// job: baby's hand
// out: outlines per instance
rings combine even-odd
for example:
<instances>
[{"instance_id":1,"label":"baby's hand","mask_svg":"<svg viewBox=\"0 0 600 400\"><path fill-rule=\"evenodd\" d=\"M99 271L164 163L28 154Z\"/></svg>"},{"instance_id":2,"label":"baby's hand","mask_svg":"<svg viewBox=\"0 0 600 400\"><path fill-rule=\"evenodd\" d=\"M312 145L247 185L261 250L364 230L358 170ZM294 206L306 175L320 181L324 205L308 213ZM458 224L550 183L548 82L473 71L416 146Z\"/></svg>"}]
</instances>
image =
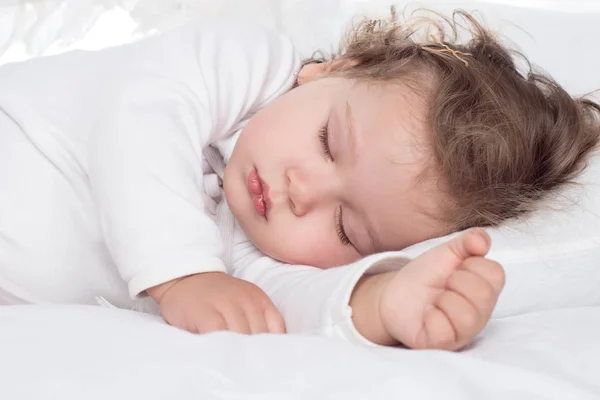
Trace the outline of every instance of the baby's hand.
<instances>
[{"instance_id":1,"label":"baby's hand","mask_svg":"<svg viewBox=\"0 0 600 400\"><path fill-rule=\"evenodd\" d=\"M209 272L190 276L175 280L148 290L149 294L159 303L162 317L171 325L196 333L206 333L214 331L228 330L244 334L267 333L285 333L285 327L283 319L278 311L269 298L262 290L253 284L219 272Z\"/></svg>"},{"instance_id":2,"label":"baby's hand","mask_svg":"<svg viewBox=\"0 0 600 400\"><path fill-rule=\"evenodd\" d=\"M355 312L353 318L358 330L369 339L379 344L393 344L399 342L409 347L419 349L429 348L455 350L464 346L482 330L489 319L504 284L504 272L499 263L483 258L490 248L490 238L482 229L468 231L449 241L430 250L412 261L399 271L363 278L350 301Z\"/></svg>"}]
</instances>

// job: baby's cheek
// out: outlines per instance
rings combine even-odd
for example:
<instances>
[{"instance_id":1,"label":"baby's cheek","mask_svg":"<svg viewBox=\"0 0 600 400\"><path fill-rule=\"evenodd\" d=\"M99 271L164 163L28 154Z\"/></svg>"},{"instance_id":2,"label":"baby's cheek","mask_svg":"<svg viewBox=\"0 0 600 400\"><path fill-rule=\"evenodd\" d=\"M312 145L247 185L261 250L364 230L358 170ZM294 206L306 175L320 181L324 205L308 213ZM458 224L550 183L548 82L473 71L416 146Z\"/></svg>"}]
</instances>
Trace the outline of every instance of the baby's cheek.
<instances>
[{"instance_id":1,"label":"baby's cheek","mask_svg":"<svg viewBox=\"0 0 600 400\"><path fill-rule=\"evenodd\" d=\"M345 248L345 246L338 245L336 248L336 251L332 251L327 253L323 255L323 261L319 268L326 269L346 265L352 263L356 261L360 258L359 254L355 251L349 248Z\"/></svg>"},{"instance_id":2,"label":"baby's cheek","mask_svg":"<svg viewBox=\"0 0 600 400\"><path fill-rule=\"evenodd\" d=\"M304 255L307 259L303 263L313 266L318 267L322 269L326 269L343 265L350 263L358 259L358 254L352 246L343 245L337 236L335 232L328 233L329 231L320 230L318 231L312 231L312 233L306 236L304 243Z\"/></svg>"},{"instance_id":3,"label":"baby's cheek","mask_svg":"<svg viewBox=\"0 0 600 400\"><path fill-rule=\"evenodd\" d=\"M283 262L291 264L314 265L315 260L319 258L320 249L314 245L316 245L312 238L298 234L299 232L292 229L286 229L282 231L271 230L268 234L264 236L256 243L263 252L271 257Z\"/></svg>"},{"instance_id":4,"label":"baby's cheek","mask_svg":"<svg viewBox=\"0 0 600 400\"><path fill-rule=\"evenodd\" d=\"M321 229L314 228L308 221L288 220L285 224L282 217L276 223L273 219L263 232L255 232L254 242L261 251L269 256L285 263L292 264L308 265L324 269L347 264L356 261L359 257L358 253L350 246L343 246L333 232L329 235Z\"/></svg>"},{"instance_id":5,"label":"baby's cheek","mask_svg":"<svg viewBox=\"0 0 600 400\"><path fill-rule=\"evenodd\" d=\"M333 240L320 240L306 243L302 251L295 260L294 264L301 264L308 265L324 269L345 265L357 260L358 256L340 243L338 243Z\"/></svg>"}]
</instances>

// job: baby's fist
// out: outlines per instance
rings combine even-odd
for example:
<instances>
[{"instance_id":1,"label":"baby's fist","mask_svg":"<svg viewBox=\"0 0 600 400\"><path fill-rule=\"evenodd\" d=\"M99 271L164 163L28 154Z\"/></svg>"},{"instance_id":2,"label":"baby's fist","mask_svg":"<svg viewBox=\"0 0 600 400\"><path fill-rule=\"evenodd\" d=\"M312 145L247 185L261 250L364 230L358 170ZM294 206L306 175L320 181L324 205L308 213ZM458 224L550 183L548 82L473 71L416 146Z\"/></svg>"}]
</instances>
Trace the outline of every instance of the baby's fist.
<instances>
[{"instance_id":1,"label":"baby's fist","mask_svg":"<svg viewBox=\"0 0 600 400\"><path fill-rule=\"evenodd\" d=\"M412 261L393 278L384 294L380 307L383 323L389 334L411 348L432 348L454 350L462 348L484 328L490 318L504 283L504 271L497 262L484 258L490 247L490 238L483 230L478 229L468 231L447 242L434 248Z\"/></svg>"},{"instance_id":2,"label":"baby's fist","mask_svg":"<svg viewBox=\"0 0 600 400\"><path fill-rule=\"evenodd\" d=\"M255 285L246 281L232 277L224 273L216 272L208 272L182 278L171 282L167 282L167 286L158 291L159 287L148 290L152 297L159 302L162 316L168 324L196 333L205 333L216 331L227 330L245 334L268 333L285 333L285 327L283 319L267 295Z\"/></svg>"},{"instance_id":3,"label":"baby's fist","mask_svg":"<svg viewBox=\"0 0 600 400\"><path fill-rule=\"evenodd\" d=\"M484 258L490 247L490 238L483 230L475 229L466 232L428 251L410 262L398 271L365 277L359 283L352 296L353 319L356 327L367 339L380 344L389 345L399 342L411 348L431 348L453 350L463 347L482 330L490 318L504 283L504 271L497 262Z\"/></svg>"}]
</instances>

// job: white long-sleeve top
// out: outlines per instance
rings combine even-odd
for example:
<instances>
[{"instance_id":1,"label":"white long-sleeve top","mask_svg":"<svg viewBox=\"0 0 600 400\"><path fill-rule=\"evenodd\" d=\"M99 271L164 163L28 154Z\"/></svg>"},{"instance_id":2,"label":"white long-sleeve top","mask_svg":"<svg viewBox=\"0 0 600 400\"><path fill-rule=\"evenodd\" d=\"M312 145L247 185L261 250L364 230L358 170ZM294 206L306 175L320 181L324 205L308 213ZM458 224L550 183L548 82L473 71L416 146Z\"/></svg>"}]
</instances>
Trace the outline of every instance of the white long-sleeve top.
<instances>
[{"instance_id":1,"label":"white long-sleeve top","mask_svg":"<svg viewBox=\"0 0 600 400\"><path fill-rule=\"evenodd\" d=\"M283 264L261 254L236 224L231 270L227 271L222 259L223 245L214 215L217 202L222 201L217 178L203 157L203 150L210 145L217 147L227 162L242 126L255 112L292 87L301 63L292 43L283 36L255 26L223 21L216 23L198 23L135 43L98 52L75 52L2 67L0 71L0 108L11 123L0 124L0 136L13 129L19 130L50 169L60 176L60 186L40 194L40 212L54 213L52 207L75 202L82 208L71 217L97 223L98 236L78 232L80 224L66 220L60 230L49 229L46 244L49 248L67 242L88 250L89 263L57 251L37 264L27 260L16 266L9 241L0 242L11 263L0 261L0 289L19 286L20 293L33 293L30 298L88 302L98 293L125 308L148 288L186 275L221 270L259 285L271 298L284 317L289 332L311 332L365 343L352 324L349 298L359 278L382 262L385 269L401 267L408 259L402 252L373 255L346 267L321 270L307 266ZM61 283L49 288L32 282L62 273ZM19 197L12 188L11 204L0 200L0 207L19 208ZM23 232L35 226L4 226L0 219L0 231L10 235L13 228ZM116 271L126 285L112 285ZM11 275L11 269L19 268L19 279ZM0 191L7 190L0 175ZM13 167L32 169L31 164Z\"/></svg>"}]
</instances>

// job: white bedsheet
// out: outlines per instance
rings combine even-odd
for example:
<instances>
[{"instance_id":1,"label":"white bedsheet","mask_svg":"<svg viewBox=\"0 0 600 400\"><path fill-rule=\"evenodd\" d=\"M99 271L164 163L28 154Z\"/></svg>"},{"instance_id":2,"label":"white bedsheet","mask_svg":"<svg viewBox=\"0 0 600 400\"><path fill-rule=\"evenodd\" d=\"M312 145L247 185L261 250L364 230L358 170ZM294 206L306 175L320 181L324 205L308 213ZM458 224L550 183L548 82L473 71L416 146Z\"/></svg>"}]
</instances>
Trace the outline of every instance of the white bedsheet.
<instances>
[{"instance_id":1,"label":"white bedsheet","mask_svg":"<svg viewBox=\"0 0 600 400\"><path fill-rule=\"evenodd\" d=\"M144 314L84 306L15 306L0 308L0 398L9 400L32 399L90 400L97 399L192 399L196 400L221 399L341 399L348 400L397 399L441 400L542 399L581 400L600 398L600 308L566 309L494 320L470 348L460 353L395 349L369 349L326 338L306 336L245 336L229 333L196 336L161 323L159 319Z\"/></svg>"}]
</instances>

